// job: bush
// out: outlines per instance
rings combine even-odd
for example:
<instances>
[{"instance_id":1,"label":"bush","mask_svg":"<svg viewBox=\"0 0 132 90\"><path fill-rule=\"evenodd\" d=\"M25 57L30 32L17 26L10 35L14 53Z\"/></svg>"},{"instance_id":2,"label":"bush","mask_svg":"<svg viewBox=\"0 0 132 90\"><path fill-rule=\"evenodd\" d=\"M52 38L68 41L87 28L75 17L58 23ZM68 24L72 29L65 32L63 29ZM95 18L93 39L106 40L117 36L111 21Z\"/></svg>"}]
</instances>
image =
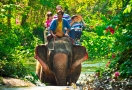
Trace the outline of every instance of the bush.
<instances>
[{"instance_id":1,"label":"bush","mask_svg":"<svg viewBox=\"0 0 132 90\"><path fill-rule=\"evenodd\" d=\"M3 24L0 24L1 28L2 27L1 31L2 30L0 34L1 34L0 43L0 49L1 47L0 53L1 57L0 58L0 73L1 71L0 75L2 76L11 77L23 77L29 73L29 68L27 67L27 63L29 60L29 58L34 56L34 49L36 45L36 42L40 42L40 40L33 36L32 31L33 31L31 27L29 26L25 27L15 26L15 25L10 28L7 26Z\"/></svg>"}]
</instances>

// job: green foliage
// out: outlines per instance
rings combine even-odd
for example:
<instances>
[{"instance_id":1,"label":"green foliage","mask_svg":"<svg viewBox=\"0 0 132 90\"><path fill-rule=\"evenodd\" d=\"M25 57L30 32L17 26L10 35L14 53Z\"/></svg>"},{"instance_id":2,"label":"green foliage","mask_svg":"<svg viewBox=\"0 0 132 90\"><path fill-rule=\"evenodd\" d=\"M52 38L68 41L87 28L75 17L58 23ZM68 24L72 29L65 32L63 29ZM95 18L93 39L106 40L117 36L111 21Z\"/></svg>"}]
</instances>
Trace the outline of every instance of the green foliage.
<instances>
[{"instance_id":1,"label":"green foliage","mask_svg":"<svg viewBox=\"0 0 132 90\"><path fill-rule=\"evenodd\" d=\"M99 58L103 57L106 58L110 58L110 56L106 56L109 54L115 51L112 49L114 42L113 39L114 41L114 37L108 36L109 37L105 36L98 36L98 34L91 32L85 32L84 30L82 38L83 40L82 46L83 44L88 50L89 54L89 58ZM88 39L85 39L86 38Z\"/></svg>"},{"instance_id":2,"label":"green foliage","mask_svg":"<svg viewBox=\"0 0 132 90\"><path fill-rule=\"evenodd\" d=\"M131 60L127 60L121 64L120 69L121 77L126 78L127 76L127 78L131 76L132 74L132 68L131 64L132 66L132 61Z\"/></svg>"},{"instance_id":3,"label":"green foliage","mask_svg":"<svg viewBox=\"0 0 132 90\"><path fill-rule=\"evenodd\" d=\"M131 71L131 65L130 68L125 67L130 65L127 63L130 62L131 58L127 58L131 56L131 54L127 54L123 57L124 53L121 53L131 50L132 42L132 23L131 25L132 17L132 0L110 0L108 3L108 0L64 0L66 1L58 0L34 0L36 1L28 0L22 0L24 1L16 0L2 0L0 3L0 50L0 65L1 63L0 70L2 75L4 75L20 77L21 74L25 74L28 73L27 68L25 63L27 63L29 57L33 57L35 45L42 43L43 39L43 23L45 20L45 15L48 10L55 12L55 8L58 4L62 5L66 12L70 14L71 15L75 14L79 14L83 17L85 22L87 23L87 27L83 31L83 35L81 38L82 42L83 41L82 45L86 47L89 53L89 58L110 58L112 63L111 64L109 68L112 70L120 70L122 78L127 73L127 77L131 74L130 69ZM21 72L26 71L23 73ZM17 71L20 70L19 72Z\"/></svg>"},{"instance_id":4,"label":"green foliage","mask_svg":"<svg viewBox=\"0 0 132 90\"><path fill-rule=\"evenodd\" d=\"M111 13L110 17L104 13L103 14L99 13L95 13L94 15L90 16L91 18L89 22L90 22L90 25L89 25L91 32L87 32L87 30L83 31L83 37L82 35L83 44L87 49L89 53L89 58L109 58L111 59L111 63L109 67L109 71L111 74L115 72L116 71L120 71L120 77L125 78L125 77L129 77L131 76L131 61L130 61L132 58L130 58L132 54L131 54L132 38L131 40L132 32L132 26L131 22L132 18L130 7L127 7L128 10L129 8L129 12L125 13L122 12L127 12L123 9L119 11L121 12L115 13L116 12ZM112 29L108 29L109 26ZM124 8L123 6L122 8ZM128 64L129 62L130 64ZM129 4L130 6L130 3ZM96 16L98 17L95 17ZM107 70L106 71L107 73Z\"/></svg>"},{"instance_id":5,"label":"green foliage","mask_svg":"<svg viewBox=\"0 0 132 90\"><path fill-rule=\"evenodd\" d=\"M34 27L33 30L33 35L37 38L38 38L42 41L44 41L44 28L42 27Z\"/></svg>"},{"instance_id":6,"label":"green foliage","mask_svg":"<svg viewBox=\"0 0 132 90\"><path fill-rule=\"evenodd\" d=\"M0 42L0 49L1 47L0 53L1 57L0 58L0 66L1 64L0 68L1 76L12 77L23 77L28 74L29 70L27 67L28 58L34 56L34 49L36 45L36 38L32 35L33 31L31 27L30 26L24 27L20 27L16 25L12 26L12 28L9 28L8 26L1 24L0 26L3 28L1 29L2 34L1 32L1 36L2 35L0 39L1 39ZM5 26L3 27L2 26Z\"/></svg>"},{"instance_id":7,"label":"green foliage","mask_svg":"<svg viewBox=\"0 0 132 90\"><path fill-rule=\"evenodd\" d=\"M104 73L105 69L106 68L99 68L95 71L97 76L99 77L103 77L102 74Z\"/></svg>"},{"instance_id":8,"label":"green foliage","mask_svg":"<svg viewBox=\"0 0 132 90\"><path fill-rule=\"evenodd\" d=\"M127 4L126 8L123 13L130 13L132 9L132 0L130 0L128 6Z\"/></svg>"},{"instance_id":9,"label":"green foliage","mask_svg":"<svg viewBox=\"0 0 132 90\"><path fill-rule=\"evenodd\" d=\"M4 61L2 60L0 64L3 65L1 67L3 68L0 68L1 76L8 77L23 77L28 74L26 73L28 72L26 68L26 67L22 61L16 60L9 61L5 60Z\"/></svg>"},{"instance_id":10,"label":"green foliage","mask_svg":"<svg viewBox=\"0 0 132 90\"><path fill-rule=\"evenodd\" d=\"M33 72L29 73L32 75L28 76L25 76L25 79L35 84L37 84L37 83L39 80L35 73Z\"/></svg>"}]
</instances>

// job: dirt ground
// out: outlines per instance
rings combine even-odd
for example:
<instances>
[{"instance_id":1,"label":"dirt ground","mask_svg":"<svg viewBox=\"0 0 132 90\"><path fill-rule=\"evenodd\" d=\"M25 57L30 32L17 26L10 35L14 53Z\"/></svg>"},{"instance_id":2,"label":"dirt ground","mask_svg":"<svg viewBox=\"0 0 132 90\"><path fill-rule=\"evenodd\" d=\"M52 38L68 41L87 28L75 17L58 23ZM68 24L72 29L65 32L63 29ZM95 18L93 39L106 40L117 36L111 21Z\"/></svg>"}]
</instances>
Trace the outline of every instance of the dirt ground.
<instances>
[{"instance_id":1,"label":"dirt ground","mask_svg":"<svg viewBox=\"0 0 132 90\"><path fill-rule=\"evenodd\" d=\"M0 85L9 86L14 86L12 87L16 86L14 87L18 86L22 87L21 86L23 87L30 86L35 86L35 85L28 81L26 81L19 79L14 78L10 78L6 77L8 78L3 78L0 84Z\"/></svg>"}]
</instances>

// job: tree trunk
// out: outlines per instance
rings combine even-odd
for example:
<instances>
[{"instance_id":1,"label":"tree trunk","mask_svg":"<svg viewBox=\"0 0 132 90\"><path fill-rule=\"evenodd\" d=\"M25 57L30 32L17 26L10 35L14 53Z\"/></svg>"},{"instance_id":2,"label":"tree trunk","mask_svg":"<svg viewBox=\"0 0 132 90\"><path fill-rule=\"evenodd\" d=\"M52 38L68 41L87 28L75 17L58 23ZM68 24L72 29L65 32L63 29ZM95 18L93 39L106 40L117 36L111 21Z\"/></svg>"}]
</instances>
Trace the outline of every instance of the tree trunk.
<instances>
[{"instance_id":1,"label":"tree trunk","mask_svg":"<svg viewBox=\"0 0 132 90\"><path fill-rule=\"evenodd\" d=\"M28 17L29 16L27 16L30 11L29 9L26 13L28 14L22 16L22 19L21 26L24 26ZM30 0L28 2L28 6L30 6L32 1Z\"/></svg>"}]
</instances>

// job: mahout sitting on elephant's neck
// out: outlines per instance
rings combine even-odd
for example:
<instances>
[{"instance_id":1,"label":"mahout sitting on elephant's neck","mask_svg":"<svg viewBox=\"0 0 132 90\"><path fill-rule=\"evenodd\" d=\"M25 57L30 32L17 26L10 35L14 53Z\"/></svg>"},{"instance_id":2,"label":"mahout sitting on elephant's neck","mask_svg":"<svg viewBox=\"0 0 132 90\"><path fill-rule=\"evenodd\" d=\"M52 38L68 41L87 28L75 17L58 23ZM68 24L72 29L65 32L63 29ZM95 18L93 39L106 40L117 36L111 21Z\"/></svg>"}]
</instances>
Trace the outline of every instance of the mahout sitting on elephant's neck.
<instances>
[{"instance_id":1,"label":"mahout sitting on elephant's neck","mask_svg":"<svg viewBox=\"0 0 132 90\"><path fill-rule=\"evenodd\" d=\"M72 43L73 44L74 44L74 40L72 38L65 36L61 37L58 37L54 40L58 39L62 39L60 38L66 37L70 39ZM47 36L47 38L48 41L49 43L52 38L53 40L53 37L54 36L51 35Z\"/></svg>"}]
</instances>

